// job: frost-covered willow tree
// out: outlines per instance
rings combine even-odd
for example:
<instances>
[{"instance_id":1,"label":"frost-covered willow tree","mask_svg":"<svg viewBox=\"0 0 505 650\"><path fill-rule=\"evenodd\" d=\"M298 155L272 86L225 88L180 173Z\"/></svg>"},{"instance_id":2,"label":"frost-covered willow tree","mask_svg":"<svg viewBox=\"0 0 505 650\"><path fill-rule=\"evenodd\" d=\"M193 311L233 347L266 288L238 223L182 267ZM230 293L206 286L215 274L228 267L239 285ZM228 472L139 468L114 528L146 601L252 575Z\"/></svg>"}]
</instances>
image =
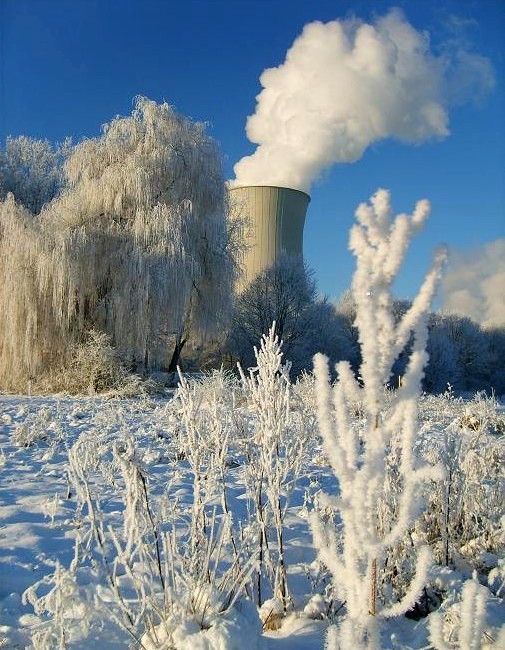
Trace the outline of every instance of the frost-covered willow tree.
<instances>
[{"instance_id":1,"label":"frost-covered willow tree","mask_svg":"<svg viewBox=\"0 0 505 650\"><path fill-rule=\"evenodd\" d=\"M170 106L138 97L131 117L118 117L103 128L102 136L84 141L75 147L65 164L66 186L63 192L43 209L36 222L28 222L25 211L9 197L2 204L0 231L1 288L0 293L0 346L1 384L17 383L64 360L69 344L79 340L90 329L108 332L114 345L137 367L175 366L188 336L201 339L218 332L229 310L234 278L233 240L226 217L227 199L218 148L201 125L175 113ZM11 259L16 240L20 248Z\"/></svg>"},{"instance_id":2,"label":"frost-covered willow tree","mask_svg":"<svg viewBox=\"0 0 505 650\"><path fill-rule=\"evenodd\" d=\"M348 362L337 363L337 382L330 386L327 359L320 354L314 358L319 425L329 463L338 481L340 493L337 499L323 494L320 501L336 516L327 524L315 511L311 519L315 542L320 558L332 574L337 597L345 604L346 614L337 628L329 628L328 649L380 648L380 618L400 615L413 606L424 584L431 560L427 545L416 548L415 574L398 602L378 594L378 583L388 556L401 544L423 507L420 496L422 484L438 476L439 470L420 462L414 451L417 429L417 402L426 361L427 323L430 305L441 271L445 256L444 252L438 253L417 297L401 317L395 317L391 286L396 277L411 238L422 226L429 212L428 201L419 201L412 216L400 215L392 220L389 192L380 189L371 199L371 204L361 204L356 213L358 222L351 231L350 248L358 260L352 288L356 304L356 321L361 349L360 381L356 379ZM410 353L402 383L385 418L385 385L389 380L394 361L408 344ZM361 431L350 422L357 403L362 403L367 422Z\"/></svg>"}]
</instances>

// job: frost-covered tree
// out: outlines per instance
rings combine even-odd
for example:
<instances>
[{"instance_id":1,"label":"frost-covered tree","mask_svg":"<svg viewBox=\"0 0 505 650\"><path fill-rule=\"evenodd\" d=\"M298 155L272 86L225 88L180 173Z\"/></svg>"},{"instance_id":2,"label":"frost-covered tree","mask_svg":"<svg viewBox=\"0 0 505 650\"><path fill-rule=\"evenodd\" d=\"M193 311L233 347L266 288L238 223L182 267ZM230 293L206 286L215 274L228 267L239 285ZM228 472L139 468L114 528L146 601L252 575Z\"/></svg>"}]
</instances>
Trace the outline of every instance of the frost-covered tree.
<instances>
[{"instance_id":1,"label":"frost-covered tree","mask_svg":"<svg viewBox=\"0 0 505 650\"><path fill-rule=\"evenodd\" d=\"M438 476L437 469L421 463L414 450L418 429L417 410L423 370L426 363L427 321L428 312L445 255L439 253L415 300L400 318L396 318L391 288L413 234L421 228L429 212L427 200L418 203L411 218L401 214L392 221L389 193L380 189L371 199L371 205L361 204L356 213L358 224L351 230L350 247L358 261L352 287L356 303L356 321L361 349L360 383L355 377L348 362L337 363L337 381L333 388L329 382L327 359L317 354L314 361L319 425L327 457L339 484L339 498L321 495L320 502L325 508L325 518L313 513L311 519L315 542L320 558L332 574L337 598L345 605L346 613L337 629L330 628L327 648L380 648L380 618L400 615L412 607L424 585L431 558L427 545L417 548L417 564L414 576L399 602L379 598L378 581L388 554L401 543L421 511L420 488L423 483ZM402 384L389 408L387 419L382 417L385 406L384 386L389 380L394 362L408 343L410 351ZM367 424L361 433L351 426L351 416L356 402L362 403Z\"/></svg>"},{"instance_id":2,"label":"frost-covered tree","mask_svg":"<svg viewBox=\"0 0 505 650\"><path fill-rule=\"evenodd\" d=\"M272 266L261 272L237 298L233 314L232 324L227 343L227 350L245 367L255 364L254 348L258 340L269 333L272 322L276 322L276 333L283 342L283 354L291 363L291 371L293 375L310 366L313 354L320 350L333 358L336 354L338 322L331 304L323 298L318 297L313 272L307 268L299 258L283 255Z\"/></svg>"},{"instance_id":3,"label":"frost-covered tree","mask_svg":"<svg viewBox=\"0 0 505 650\"><path fill-rule=\"evenodd\" d=\"M425 373L423 384L424 389L430 393L443 393L447 390L448 384L459 387L462 383L461 370L459 363L459 353L457 343L449 337L447 329L447 318L440 314L432 314L430 318L428 346L429 360Z\"/></svg>"},{"instance_id":4,"label":"frost-covered tree","mask_svg":"<svg viewBox=\"0 0 505 650\"><path fill-rule=\"evenodd\" d=\"M35 215L39 213L44 205L51 201L60 191L64 182L63 163L71 149L69 139L61 144L54 146L47 140L34 139L26 136L7 137L5 148L0 151L0 199L5 200L7 193L12 193L18 203L22 204L28 211Z\"/></svg>"},{"instance_id":5,"label":"frost-covered tree","mask_svg":"<svg viewBox=\"0 0 505 650\"><path fill-rule=\"evenodd\" d=\"M42 211L37 222L29 223L26 212L8 196L0 212L0 348L1 384L19 384L27 373L35 377L42 369L64 361L68 343L79 339L90 329L109 333L114 346L137 367L168 366L174 370L187 337L204 338L219 333L230 309L234 275L233 242L226 218L227 202L220 155L215 142L205 134L203 126L175 113L169 105L138 97L131 117L118 117L103 128L102 136L87 140L75 147L65 164L66 189Z\"/></svg>"},{"instance_id":6,"label":"frost-covered tree","mask_svg":"<svg viewBox=\"0 0 505 650\"><path fill-rule=\"evenodd\" d=\"M466 391L473 392L480 390L503 392L504 381L500 377L500 371L503 367L505 359L505 348L500 341L503 336L503 328L481 328L478 323L459 315L438 313L430 316L428 350L430 359L426 372L424 387L430 392L445 392L448 382L458 392Z\"/></svg>"},{"instance_id":7,"label":"frost-covered tree","mask_svg":"<svg viewBox=\"0 0 505 650\"><path fill-rule=\"evenodd\" d=\"M485 334L488 344L488 349L490 354L490 358L488 367L489 371L489 383L496 395L505 396L505 326L502 327L494 327L486 328Z\"/></svg>"},{"instance_id":8,"label":"frost-covered tree","mask_svg":"<svg viewBox=\"0 0 505 650\"><path fill-rule=\"evenodd\" d=\"M444 327L449 343L456 349L459 371L459 384L454 387L464 390L475 391L482 387L486 380L488 362L490 361L485 337L477 323L468 318L453 314L444 316Z\"/></svg>"},{"instance_id":9,"label":"frost-covered tree","mask_svg":"<svg viewBox=\"0 0 505 650\"><path fill-rule=\"evenodd\" d=\"M361 361L359 343L359 332L355 325L356 315L356 303L350 289L347 289L340 297L334 305L335 312L339 323L339 327L337 332L339 347L342 351L341 359L349 361L354 371L357 372Z\"/></svg>"}]
</instances>

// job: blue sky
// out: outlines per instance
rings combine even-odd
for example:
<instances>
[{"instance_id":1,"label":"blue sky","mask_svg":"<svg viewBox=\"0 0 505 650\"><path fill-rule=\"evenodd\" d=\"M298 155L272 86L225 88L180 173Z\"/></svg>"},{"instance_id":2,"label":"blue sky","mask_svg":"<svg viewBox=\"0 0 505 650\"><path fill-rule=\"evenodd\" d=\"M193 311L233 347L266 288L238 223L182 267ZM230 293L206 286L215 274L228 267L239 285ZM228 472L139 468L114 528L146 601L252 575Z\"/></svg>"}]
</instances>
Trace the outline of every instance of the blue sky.
<instances>
[{"instance_id":1,"label":"blue sky","mask_svg":"<svg viewBox=\"0 0 505 650\"><path fill-rule=\"evenodd\" d=\"M449 27L460 26L458 36L469 50L489 58L497 81L494 90L479 105L467 104L451 109L448 137L412 147L389 139L372 145L357 163L336 165L314 184L305 230L304 246L306 262L315 270L320 291L336 297L349 286L354 264L346 244L356 205L369 197L379 186L391 189L395 211L410 211L418 198L430 198L433 208L431 219L411 250L396 291L403 297L412 297L430 259L433 247L442 241L454 249L469 250L505 236L505 53L502 39L505 32L505 2L501 0L412 0L392 2L357 0L166 0L0 0L0 138L22 134L59 141L70 135L74 141L99 134L100 126L115 115L131 113L133 96L142 94L158 101L165 100L186 116L208 122L208 132L220 142L228 177L233 177L233 164L256 148L245 137L246 117L254 112L262 70L282 64L286 53L307 22L356 16L368 22L396 5L416 29L428 31L435 54L454 33Z\"/></svg>"}]
</instances>

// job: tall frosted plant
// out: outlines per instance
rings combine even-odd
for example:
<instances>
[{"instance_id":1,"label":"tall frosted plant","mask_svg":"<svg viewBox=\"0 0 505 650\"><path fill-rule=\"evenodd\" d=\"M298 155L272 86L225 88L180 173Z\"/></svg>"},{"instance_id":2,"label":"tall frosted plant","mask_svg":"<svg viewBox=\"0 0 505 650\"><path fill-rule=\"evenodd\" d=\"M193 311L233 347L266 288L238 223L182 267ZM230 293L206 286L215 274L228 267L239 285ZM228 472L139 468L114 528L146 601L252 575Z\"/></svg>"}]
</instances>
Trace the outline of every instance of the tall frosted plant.
<instances>
[{"instance_id":1,"label":"tall frosted plant","mask_svg":"<svg viewBox=\"0 0 505 650\"><path fill-rule=\"evenodd\" d=\"M287 570L284 552L284 520L292 491L300 474L306 440L302 435L293 435L290 401L289 363L282 364L282 344L275 332L275 321L268 333L263 335L259 349L255 348L256 367L250 368L247 377L239 364L239 370L250 410L255 416L253 436L246 442L248 461L246 472L249 491L260 532L260 566L257 578L257 599L259 606L263 604L261 573L266 566L274 597L278 599L285 611L290 601L287 579Z\"/></svg>"},{"instance_id":2,"label":"tall frosted plant","mask_svg":"<svg viewBox=\"0 0 505 650\"><path fill-rule=\"evenodd\" d=\"M401 615L414 604L424 584L431 557L427 546L418 546L415 575L399 602L378 602L378 578L390 550L400 543L424 507L419 497L423 482L440 477L440 470L421 463L414 452L417 430L417 403L424 368L426 364L427 316L445 258L445 252L438 252L415 300L400 320L394 318L391 287L398 273L410 240L422 227L431 208L426 200L418 202L412 216L401 214L392 219L389 192L379 189L368 204L361 204L356 213L358 223L351 229L350 248L358 261L352 287L357 309L356 318L363 361L360 370L360 379L356 379L348 362L337 363L337 382L331 387L327 359L321 355L314 357L318 420L325 450L332 470L338 480L340 495L336 498L322 494L320 502L335 513L336 526L327 522L316 512L312 513L311 522L315 543L321 560L331 572L337 597L345 602L346 614L337 628L330 628L327 648L380 648L380 618ZM388 419L381 417L385 406L384 386L390 378L393 363L408 344L410 352L403 380L388 410ZM362 402L367 423L361 432L350 425L355 402ZM385 508L394 480L395 508ZM396 460L394 478L390 476L388 459L393 454Z\"/></svg>"}]
</instances>

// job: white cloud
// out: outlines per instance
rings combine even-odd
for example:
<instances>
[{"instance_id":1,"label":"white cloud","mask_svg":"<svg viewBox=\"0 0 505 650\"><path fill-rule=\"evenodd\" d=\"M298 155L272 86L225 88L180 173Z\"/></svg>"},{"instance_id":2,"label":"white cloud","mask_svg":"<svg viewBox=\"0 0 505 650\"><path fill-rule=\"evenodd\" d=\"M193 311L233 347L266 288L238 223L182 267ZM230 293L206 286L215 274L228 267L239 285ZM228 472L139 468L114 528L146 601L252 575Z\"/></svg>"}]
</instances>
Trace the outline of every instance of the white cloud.
<instances>
[{"instance_id":1,"label":"white cloud","mask_svg":"<svg viewBox=\"0 0 505 650\"><path fill-rule=\"evenodd\" d=\"M444 302L444 310L469 316L484 326L505 326L505 239L499 239L467 252L455 251L450 252L450 264L443 284Z\"/></svg>"}]
</instances>

